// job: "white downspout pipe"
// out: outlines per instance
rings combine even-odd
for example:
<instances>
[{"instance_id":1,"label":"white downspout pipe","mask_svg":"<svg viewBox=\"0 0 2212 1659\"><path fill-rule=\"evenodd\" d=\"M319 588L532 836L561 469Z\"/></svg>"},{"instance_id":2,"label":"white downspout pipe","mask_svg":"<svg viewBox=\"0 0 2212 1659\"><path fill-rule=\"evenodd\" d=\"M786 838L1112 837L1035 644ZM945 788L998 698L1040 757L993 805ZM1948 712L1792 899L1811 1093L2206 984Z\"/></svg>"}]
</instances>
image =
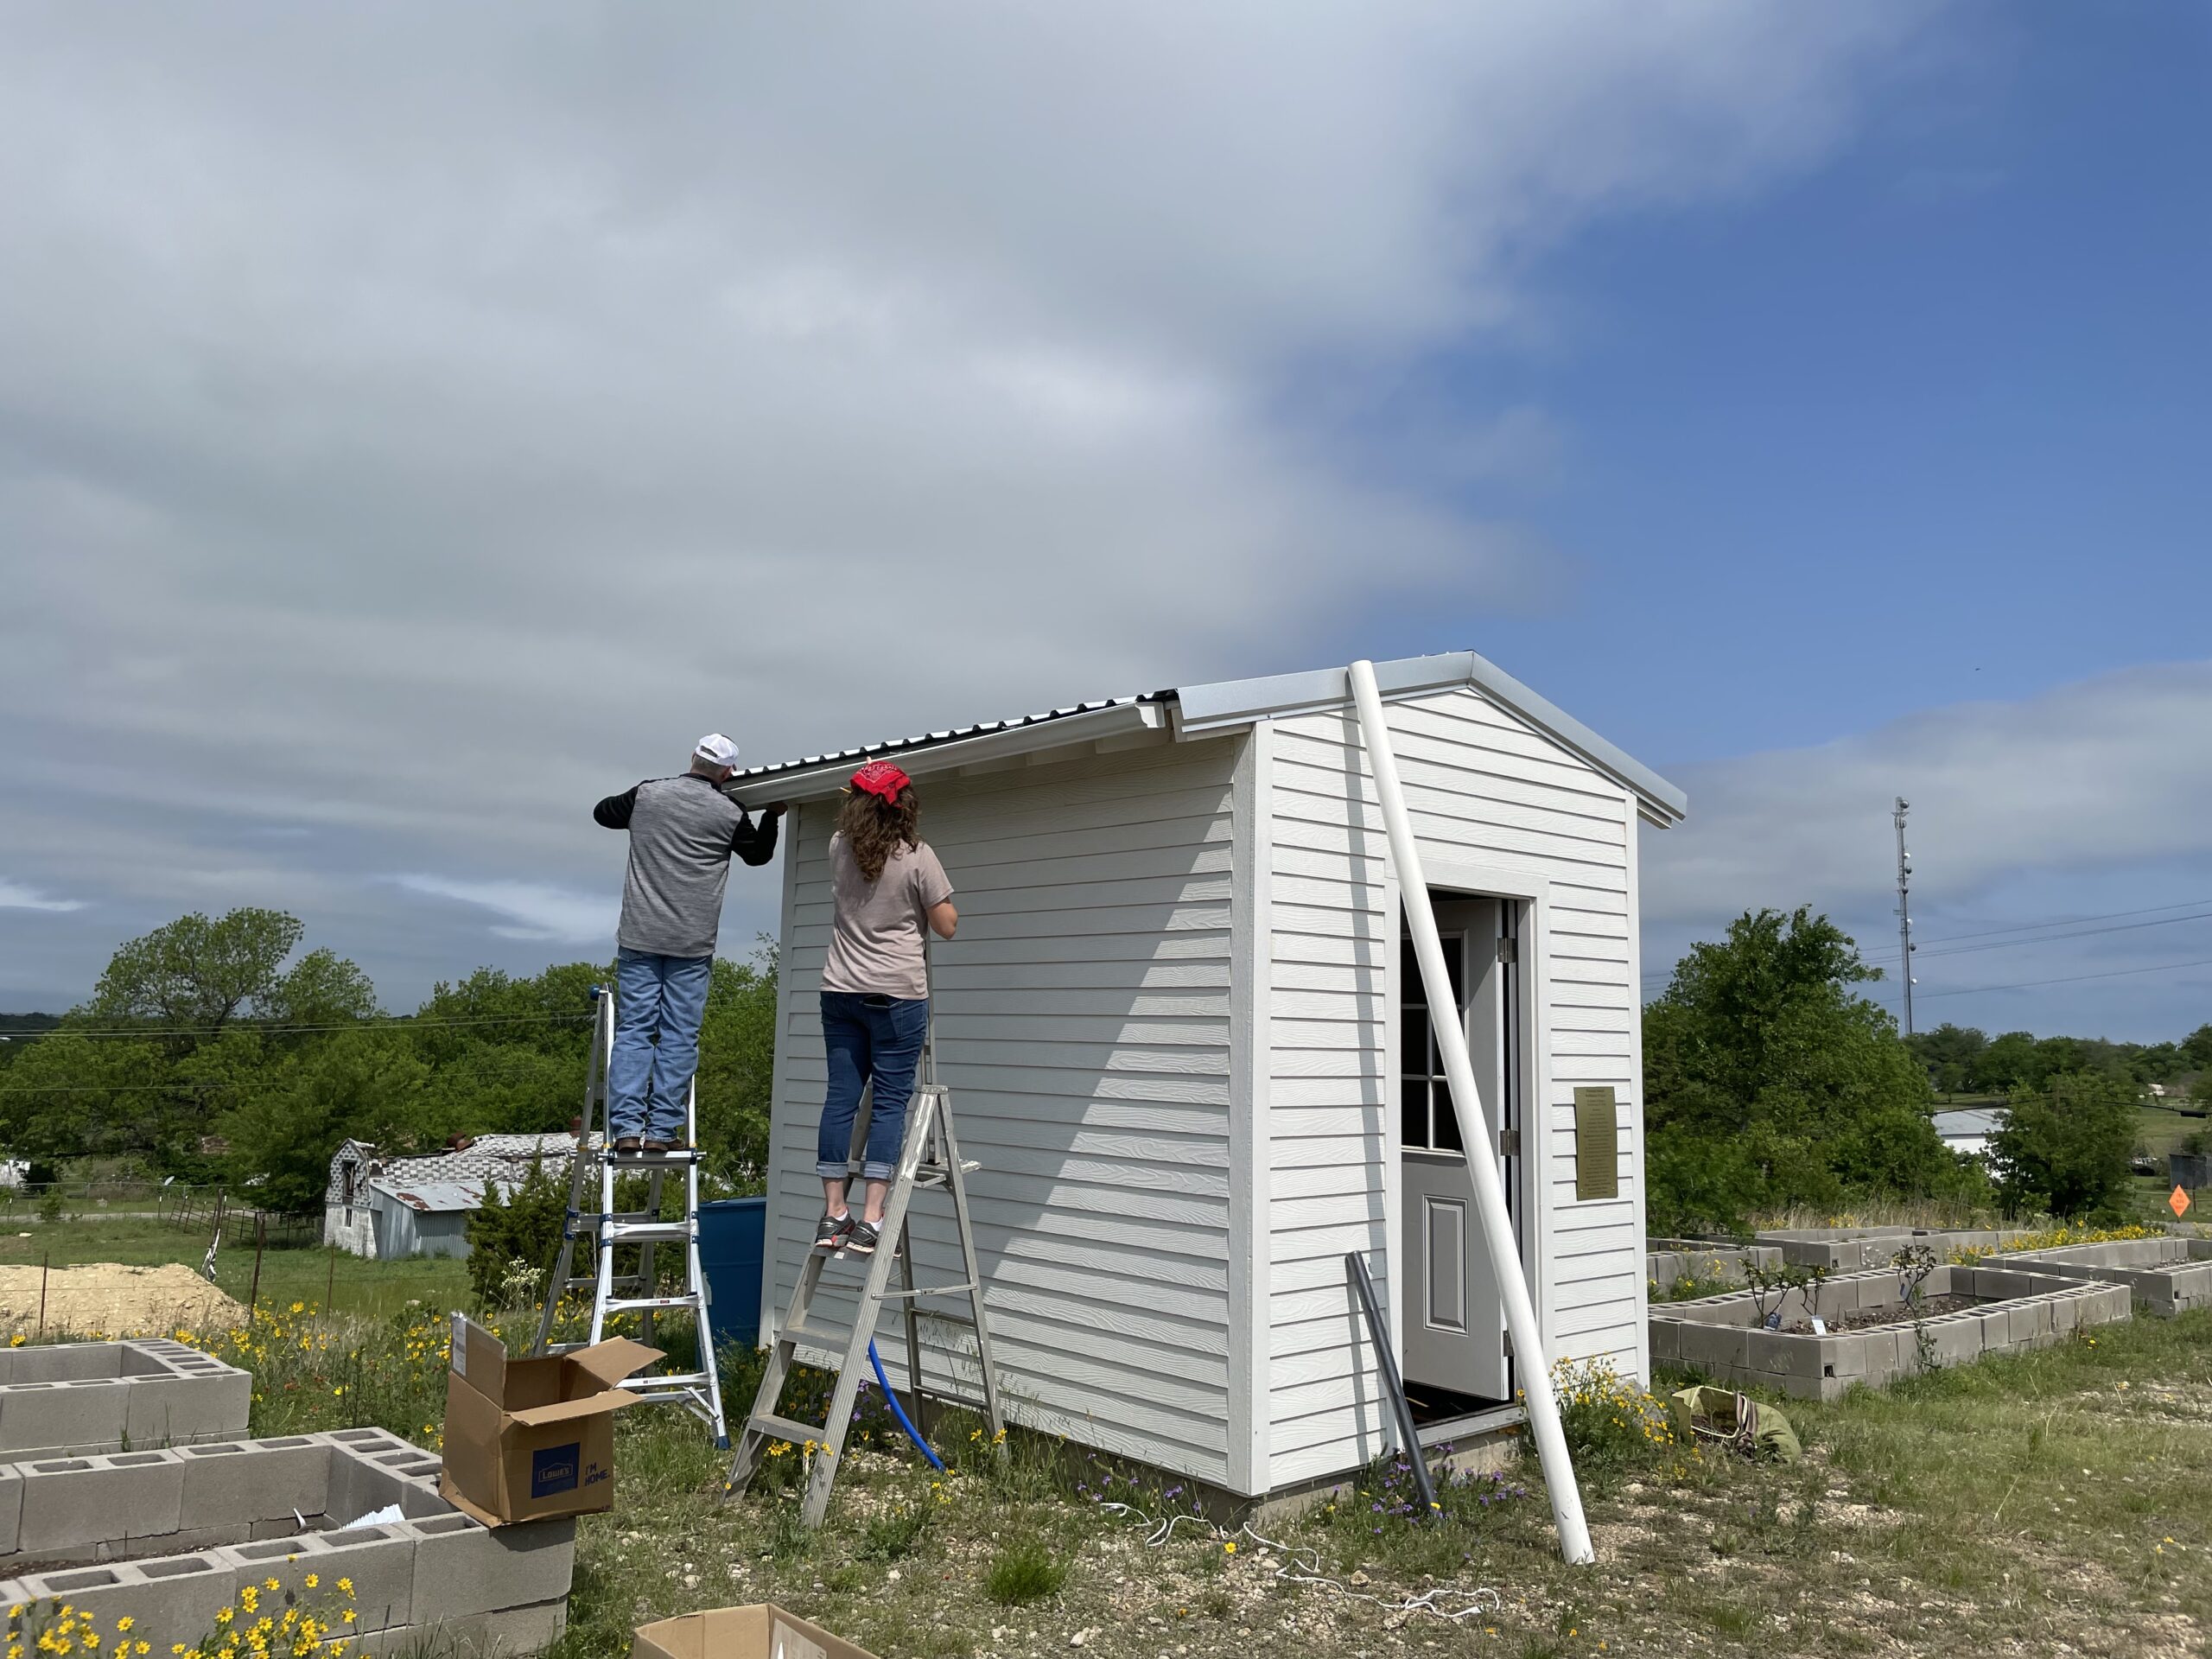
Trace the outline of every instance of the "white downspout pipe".
<instances>
[{"instance_id":1,"label":"white downspout pipe","mask_svg":"<svg viewBox=\"0 0 2212 1659\"><path fill-rule=\"evenodd\" d=\"M1522 1359L1522 1390L1551 1501L1563 1558L1572 1565L1592 1564L1594 1554L1552 1386L1548 1358L1511 1231L1497 1157L1461 1025L1453 1019L1432 1019L1470 1172L1484 1244L1497 1270L1514 1354ZM1445 1010L1455 1005L1372 664L1363 658L1347 671L1403 898L1403 908L1430 1008ZM1404 1280L1395 1271L1389 1278L1394 1293Z\"/></svg>"}]
</instances>

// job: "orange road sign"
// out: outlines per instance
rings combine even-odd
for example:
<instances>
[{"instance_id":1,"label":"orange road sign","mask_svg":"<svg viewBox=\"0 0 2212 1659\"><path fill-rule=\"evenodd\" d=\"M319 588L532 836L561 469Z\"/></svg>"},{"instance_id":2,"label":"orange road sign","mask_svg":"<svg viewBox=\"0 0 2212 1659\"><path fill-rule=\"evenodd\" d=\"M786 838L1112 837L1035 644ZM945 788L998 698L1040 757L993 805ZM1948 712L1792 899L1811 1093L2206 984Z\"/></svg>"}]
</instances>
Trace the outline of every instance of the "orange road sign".
<instances>
[{"instance_id":1,"label":"orange road sign","mask_svg":"<svg viewBox=\"0 0 2212 1659\"><path fill-rule=\"evenodd\" d=\"M2190 1197L2182 1185L2177 1184L2168 1201L2169 1206L2178 1219L2191 1205Z\"/></svg>"}]
</instances>

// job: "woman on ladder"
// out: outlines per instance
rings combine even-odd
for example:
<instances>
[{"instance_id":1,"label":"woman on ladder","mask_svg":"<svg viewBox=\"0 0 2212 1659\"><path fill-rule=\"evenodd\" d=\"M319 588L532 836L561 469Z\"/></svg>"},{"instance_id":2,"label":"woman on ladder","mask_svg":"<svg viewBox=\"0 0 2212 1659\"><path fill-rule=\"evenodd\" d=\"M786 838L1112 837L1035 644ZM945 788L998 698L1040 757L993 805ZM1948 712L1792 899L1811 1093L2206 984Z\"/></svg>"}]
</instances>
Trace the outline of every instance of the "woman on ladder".
<instances>
[{"instance_id":1,"label":"woman on ladder","mask_svg":"<svg viewBox=\"0 0 2212 1659\"><path fill-rule=\"evenodd\" d=\"M825 1214L817 1229L816 1248L867 1255L875 1250L929 1023L925 929L950 940L958 923L950 884L934 851L918 836L918 802L912 779L896 765L874 760L853 773L830 848L836 917L821 982L821 1020L828 1066L827 1096L819 1129L817 1172L824 1183ZM853 1127L864 1088L872 1083L874 1092L862 1172L866 1185L864 1213L856 1219L848 1208L847 1188Z\"/></svg>"}]
</instances>

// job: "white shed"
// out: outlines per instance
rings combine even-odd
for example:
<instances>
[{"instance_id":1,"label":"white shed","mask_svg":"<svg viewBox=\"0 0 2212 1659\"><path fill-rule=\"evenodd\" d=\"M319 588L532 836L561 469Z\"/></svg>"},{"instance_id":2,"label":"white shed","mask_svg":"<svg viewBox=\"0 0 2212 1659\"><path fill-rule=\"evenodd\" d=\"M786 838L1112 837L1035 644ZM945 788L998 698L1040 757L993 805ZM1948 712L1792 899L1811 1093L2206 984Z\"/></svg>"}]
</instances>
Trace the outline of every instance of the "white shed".
<instances>
[{"instance_id":1,"label":"white shed","mask_svg":"<svg viewBox=\"0 0 2212 1659\"><path fill-rule=\"evenodd\" d=\"M1376 1281L1424 1436L1466 1441L1518 1421L1498 1279L1480 1244L1419 976L1407 961L1398 887L1344 669L1132 696L750 770L733 787L746 803L792 802L786 835L763 1330L782 1313L821 1209L813 1145L826 1082L817 998L831 912L826 850L840 786L862 759L891 754L920 783L923 830L956 883L961 928L933 957L937 1045L970 1176L995 1351L1015 1419L1250 1497L1298 1490L1359 1467L1393 1443L1344 1255L1362 1252ZM1678 822L1687 804L1677 790L1476 654L1459 653L1377 664L1376 673L1478 1077L1495 1112L1513 1224L1548 1348L1646 1376L1637 826ZM916 1205L921 1282L956 1280L950 1223L927 1198ZM959 1326L933 1327L925 1382L972 1376ZM849 1317L851 1275L833 1272L810 1324Z\"/></svg>"}]
</instances>

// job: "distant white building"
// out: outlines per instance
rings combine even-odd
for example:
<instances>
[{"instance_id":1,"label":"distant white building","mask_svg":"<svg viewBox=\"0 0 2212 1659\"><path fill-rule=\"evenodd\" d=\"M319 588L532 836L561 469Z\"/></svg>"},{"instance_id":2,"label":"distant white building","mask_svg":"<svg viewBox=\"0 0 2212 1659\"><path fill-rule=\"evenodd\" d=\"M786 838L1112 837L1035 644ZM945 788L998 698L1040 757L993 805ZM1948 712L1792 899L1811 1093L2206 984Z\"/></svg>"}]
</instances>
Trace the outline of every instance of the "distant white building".
<instances>
[{"instance_id":1,"label":"distant white building","mask_svg":"<svg viewBox=\"0 0 2212 1659\"><path fill-rule=\"evenodd\" d=\"M466 1256L467 1217L482 1205L486 1187L493 1182L509 1192L525 1179L533 1163L543 1162L557 1174L574 1156L577 1138L570 1134L491 1135L463 1140L436 1154L384 1157L372 1144L348 1139L334 1156L326 1196L325 1243L365 1257L397 1260L416 1255Z\"/></svg>"},{"instance_id":2,"label":"distant white building","mask_svg":"<svg viewBox=\"0 0 2212 1659\"><path fill-rule=\"evenodd\" d=\"M2005 1108L1986 1108L1939 1111L1933 1115L1933 1122L1946 1147L1965 1157L1986 1157L1993 1137L2004 1126L2009 1116Z\"/></svg>"}]
</instances>

